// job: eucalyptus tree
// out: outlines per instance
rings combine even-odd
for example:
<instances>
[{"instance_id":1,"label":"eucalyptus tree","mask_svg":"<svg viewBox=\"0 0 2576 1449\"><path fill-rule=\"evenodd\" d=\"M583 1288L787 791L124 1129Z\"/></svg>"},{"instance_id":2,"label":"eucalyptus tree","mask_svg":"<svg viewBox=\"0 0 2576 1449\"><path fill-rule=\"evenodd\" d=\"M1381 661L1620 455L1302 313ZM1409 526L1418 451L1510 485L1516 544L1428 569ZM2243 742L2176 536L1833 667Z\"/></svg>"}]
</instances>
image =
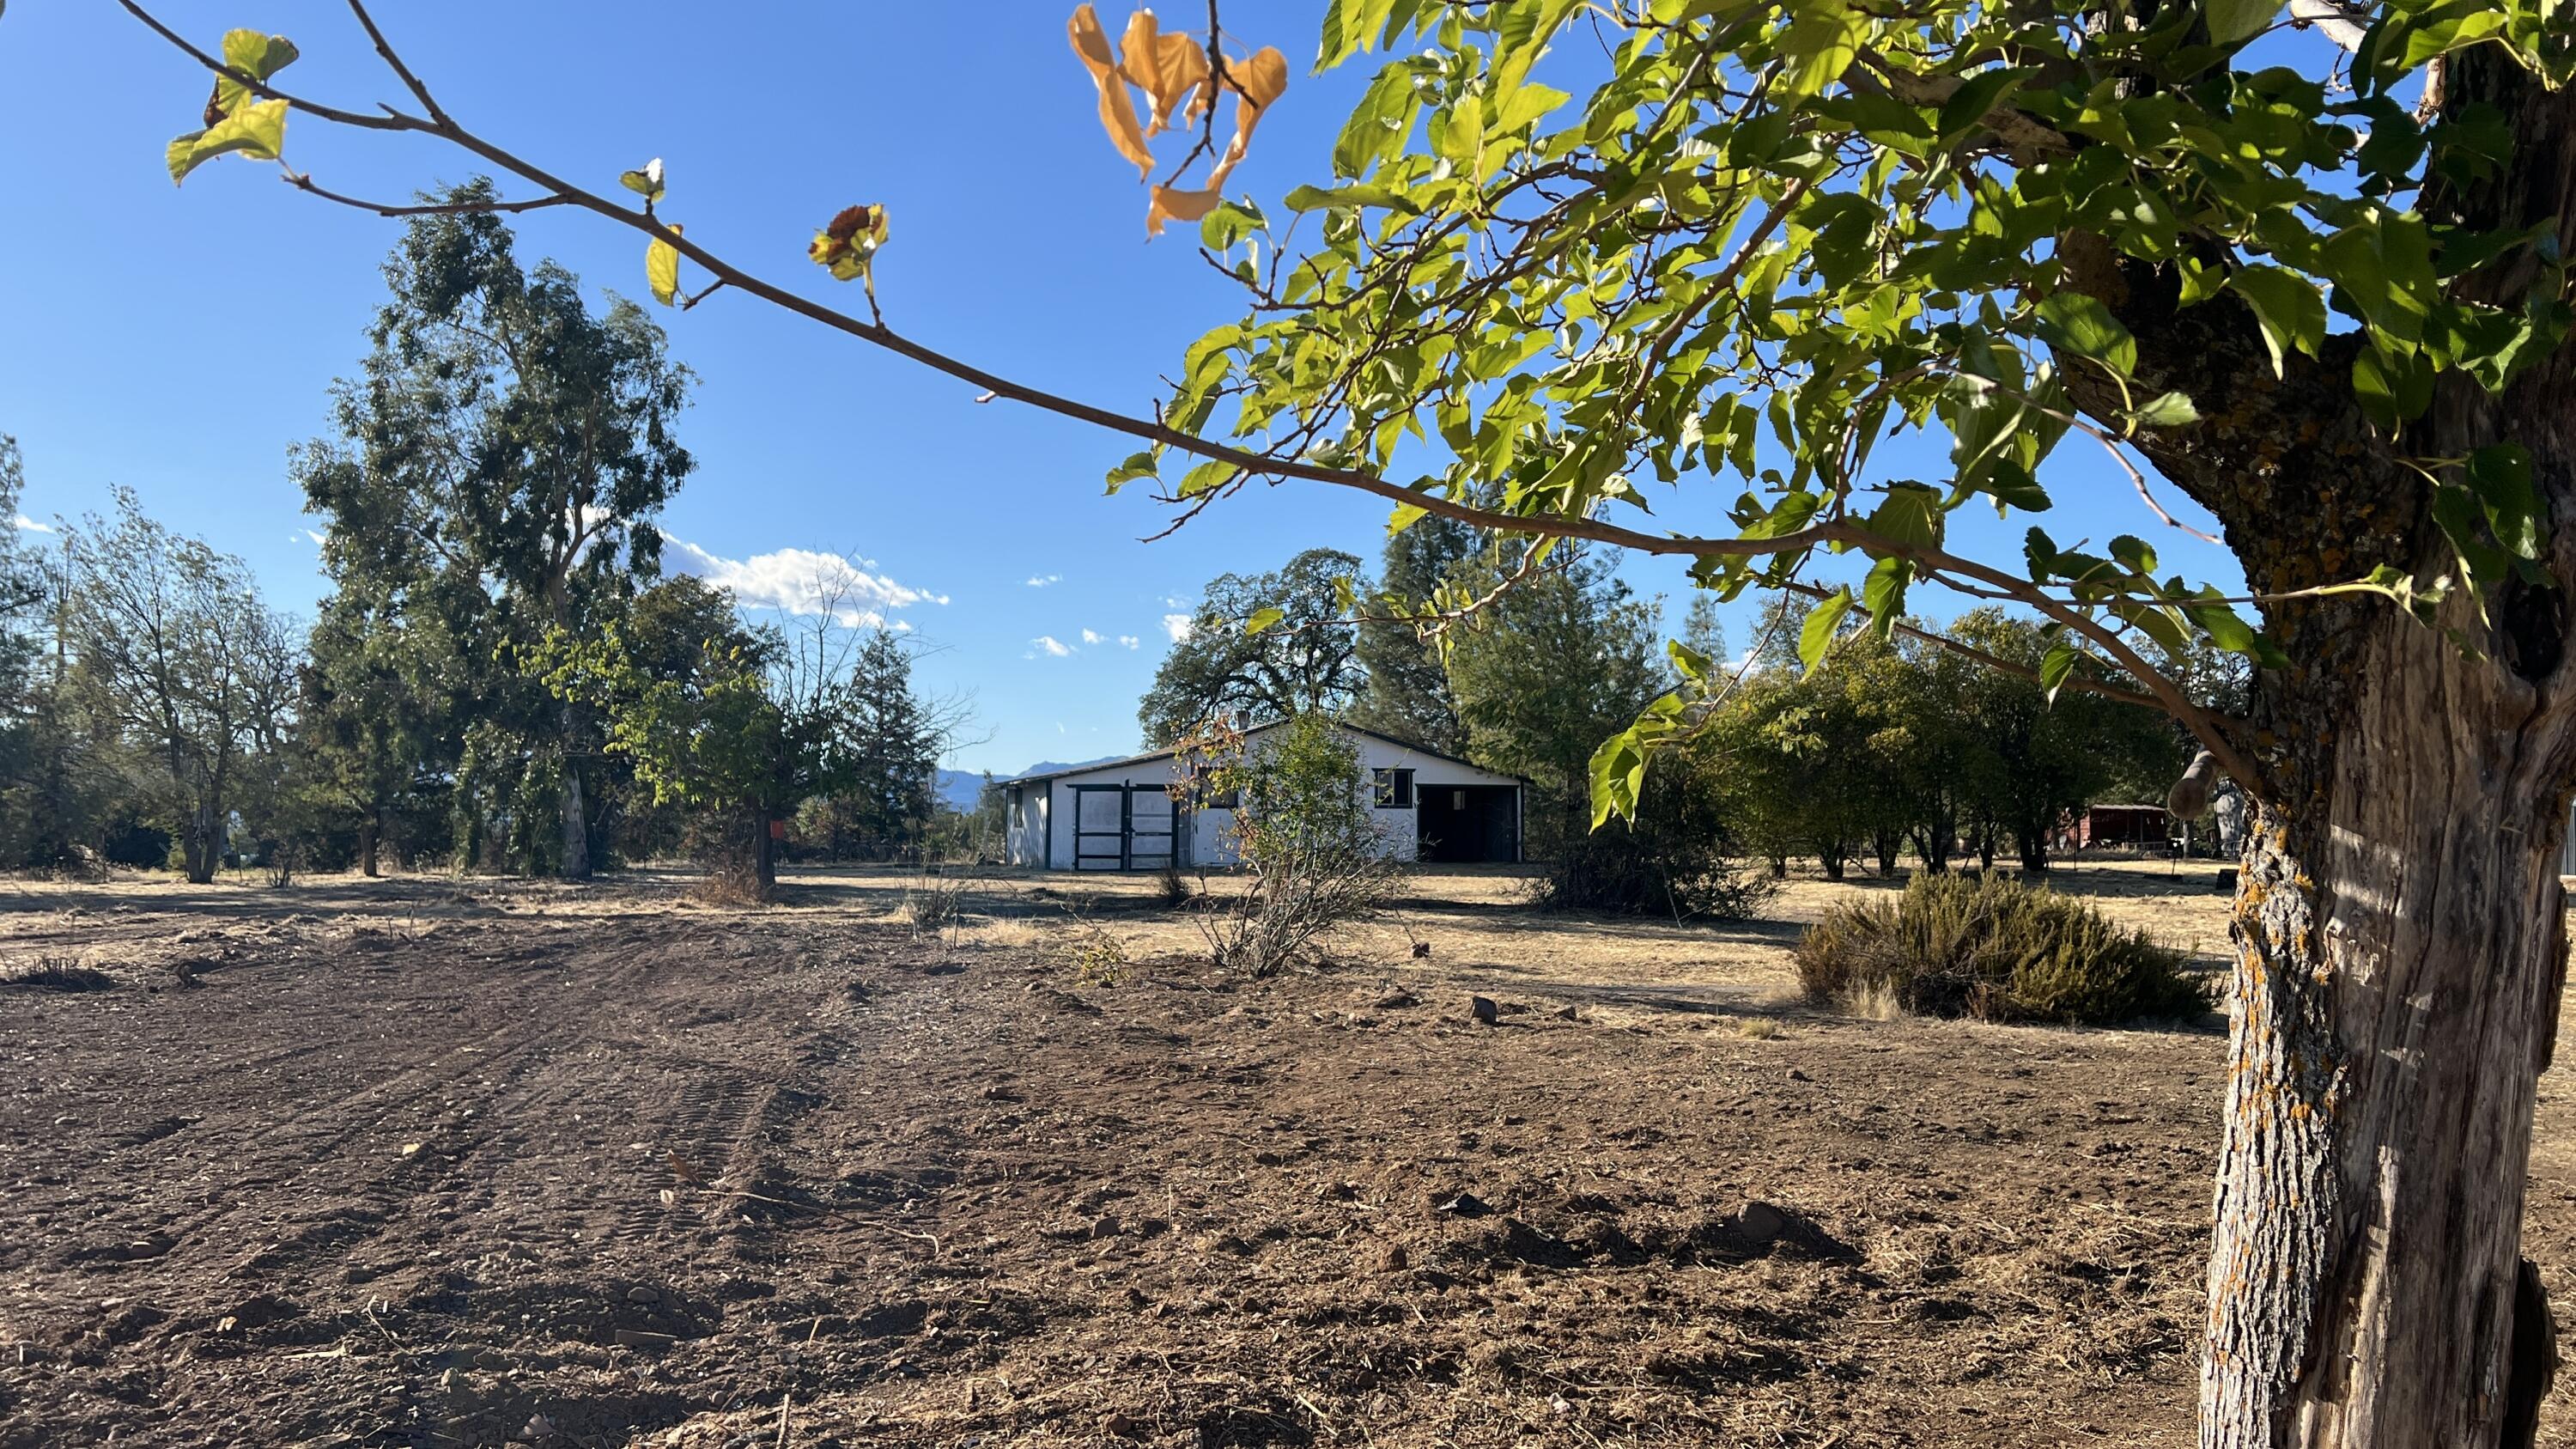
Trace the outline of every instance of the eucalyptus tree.
<instances>
[{"instance_id":1,"label":"eucalyptus tree","mask_svg":"<svg viewBox=\"0 0 2576 1449\"><path fill-rule=\"evenodd\" d=\"M1687 560L1712 592L1801 588L1826 554L1867 565L1863 583L1829 588L1804 633L1812 659L1854 618L1888 631L1924 586L2028 607L2056 631L2037 671L2045 683L2169 710L2254 802L2237 909L2233 1039L2201 1381L2206 1445L2527 1443L2554 1356L2544 1291L2517 1251L2536 1079L2553 1042L2561 976L2559 854L2576 766L2576 687L2563 582L2576 572L2576 448L2564 273L2576 163L2576 45L2554 0L2169 0L1864 5L1848 0L1331 0L1318 63L1388 54L1332 149L1332 177L1286 198L1319 222L1284 252L1254 205L1214 197L1286 74L1207 35L1202 97L1237 90L1236 140L1199 191L1154 187L1152 217L1199 220L1202 242L1261 295L1185 351L1176 389L1151 416L1124 415L1031 388L757 275L665 220L659 165L622 177L640 204L565 178L460 124L354 0L349 5L410 97L389 109L335 107L278 89L284 42L237 31L219 56L119 2L219 76L210 125L171 146L175 175L226 152L277 158L288 115L448 142L534 191L498 206L576 208L637 232L657 297L754 297L963 381L1139 440L1112 485L1156 477L1174 453L1195 459L1165 496L1200 511L1256 480L1310 480L1523 539L1568 539ZM2215 515L2248 583L2241 595L2169 574L2135 535L2086 551L2035 527L2017 557L1970 557L1948 526L1961 507L2039 514L2068 486L2180 491ZM1596 757L1597 803L1629 811L1659 750L1689 739L1728 675L1688 659L1690 679ZM1158 131L1186 98L1150 24L1147 55L1115 58L1085 5L1073 33L1119 150L1151 163L1127 81L1143 77ZM2201 638L2256 664L2244 712L2209 709L2156 669L2151 653ZM808 252L835 277L877 285L888 234L881 206L834 215ZM1631 511L1666 485L1735 498L1726 527L1664 528ZM1928 481L1888 465L1876 442L1919 427L1948 453ZM2085 482L2040 482L2041 464L2069 436L2113 461ZM316 196L381 209L289 173Z\"/></svg>"},{"instance_id":2,"label":"eucalyptus tree","mask_svg":"<svg viewBox=\"0 0 2576 1449\"><path fill-rule=\"evenodd\" d=\"M595 722L578 701L557 699L515 670L516 654L555 630L594 636L657 571L660 539L651 522L694 466L672 431L690 376L668 357L664 334L636 305L617 298L594 314L573 274L550 262L522 267L508 226L487 207L489 187L472 184L446 192L411 221L384 271L393 295L376 317L362 374L337 386L334 436L298 450L295 469L311 510L329 516L324 562L347 606L332 615L414 643L378 653L411 657L428 644L472 666L449 694L483 726L475 750L449 750L510 777L501 787L522 803L552 810L558 819L556 867L568 879L588 876L593 862L585 772L599 756ZM450 735L463 729L462 714L449 714Z\"/></svg>"}]
</instances>

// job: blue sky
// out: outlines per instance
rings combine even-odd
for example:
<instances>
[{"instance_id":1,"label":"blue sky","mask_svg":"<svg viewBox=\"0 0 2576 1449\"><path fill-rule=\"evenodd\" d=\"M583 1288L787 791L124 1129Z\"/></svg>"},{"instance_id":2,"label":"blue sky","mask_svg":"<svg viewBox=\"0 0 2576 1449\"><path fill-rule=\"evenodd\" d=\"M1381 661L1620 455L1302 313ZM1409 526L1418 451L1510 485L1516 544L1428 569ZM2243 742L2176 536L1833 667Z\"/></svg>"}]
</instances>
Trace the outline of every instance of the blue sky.
<instances>
[{"instance_id":1,"label":"blue sky","mask_svg":"<svg viewBox=\"0 0 2576 1449\"><path fill-rule=\"evenodd\" d=\"M730 260L839 305L862 305L802 255L816 225L853 201L889 205L893 231L877 280L889 323L928 344L1028 383L1129 412L1146 411L1188 340L1238 315L1237 291L1201 263L1188 226L1146 243L1144 193L1099 130L1090 82L1065 42L1062 0L951 6L378 0L377 16L458 120L541 165L600 188L653 155L665 158L672 191L662 211ZM111 482L135 487L153 514L251 561L276 604L308 612L323 586L285 450L327 424L327 384L356 368L398 224L295 195L271 165L223 159L174 190L161 163L168 138L197 125L205 76L105 0L12 0L0 22L0 187L14 224L0 228L0 426L22 441L35 519L101 507ZM747 298L721 296L685 315L664 313L674 349L702 378L682 433L700 468L661 522L699 567L758 591L801 551L855 555L925 640L924 683L975 694L983 739L947 763L999 771L1132 748L1135 704L1168 641L1165 625L1215 572L1271 568L1300 548L1326 544L1375 557L1384 507L1319 485L1256 486L1159 544L1138 541L1166 521L1141 490L1105 499L1100 478L1129 443L1023 407L976 404L974 390ZM1377 60L1308 76L1322 0L1233 0L1228 31L1288 52L1293 80L1230 186L1270 207L1293 185L1327 179L1329 144ZM159 0L162 17L210 48L233 25L287 34L303 48L289 88L353 108L404 98L341 5L307 0ZM2058 542L2137 531L2183 571L2231 585L2237 574L2222 552L2155 524L2122 476L2079 438L2051 464ZM412 138L347 132L302 119L289 126L287 158L333 190L388 200L475 172L469 158ZM641 239L594 217L543 211L518 219L523 257L556 256L593 287L643 295ZM1635 563L1627 575L1678 623L1687 590L1678 563ZM2027 519L1997 522L1954 523L1961 550L2011 560ZM1701 486L1680 510L1702 515L1733 492ZM1196 5L1165 5L1169 24L1190 24Z\"/></svg>"}]
</instances>

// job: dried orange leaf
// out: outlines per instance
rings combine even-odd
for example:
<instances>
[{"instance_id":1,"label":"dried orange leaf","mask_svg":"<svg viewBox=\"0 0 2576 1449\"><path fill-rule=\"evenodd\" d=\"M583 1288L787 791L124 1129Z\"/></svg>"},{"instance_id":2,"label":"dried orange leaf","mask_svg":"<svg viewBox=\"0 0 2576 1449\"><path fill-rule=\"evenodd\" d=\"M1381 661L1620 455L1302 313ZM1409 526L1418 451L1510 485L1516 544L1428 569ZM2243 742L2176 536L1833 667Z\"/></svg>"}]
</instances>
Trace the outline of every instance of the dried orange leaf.
<instances>
[{"instance_id":1,"label":"dried orange leaf","mask_svg":"<svg viewBox=\"0 0 2576 1449\"><path fill-rule=\"evenodd\" d=\"M1120 45L1120 70L1152 99L1150 124L1143 133L1147 139L1168 129L1184 102L1201 89L1210 75L1204 50L1184 33L1162 34L1151 10L1140 10L1131 18Z\"/></svg>"},{"instance_id":2,"label":"dried orange leaf","mask_svg":"<svg viewBox=\"0 0 2576 1449\"><path fill-rule=\"evenodd\" d=\"M1235 130L1226 152L1209 177L1209 189L1221 189L1234 167L1245 158L1253 132L1263 114L1284 93L1289 79L1285 55L1275 47L1266 47L1245 61L1228 61L1226 79L1238 90Z\"/></svg>"},{"instance_id":3,"label":"dried orange leaf","mask_svg":"<svg viewBox=\"0 0 2576 1449\"><path fill-rule=\"evenodd\" d=\"M809 257L830 270L836 279L848 281L866 274L874 253L885 243L890 231L886 207L861 205L844 208L815 236L809 247Z\"/></svg>"},{"instance_id":4,"label":"dried orange leaf","mask_svg":"<svg viewBox=\"0 0 2576 1449\"><path fill-rule=\"evenodd\" d=\"M1167 220L1195 222L1204 218L1219 202L1222 193L1214 189L1187 190L1155 185L1151 189L1147 229L1149 237L1160 235Z\"/></svg>"},{"instance_id":5,"label":"dried orange leaf","mask_svg":"<svg viewBox=\"0 0 2576 1449\"><path fill-rule=\"evenodd\" d=\"M1108 135L1121 154L1139 167L1140 177L1151 172L1152 158L1125 84L1093 4L1079 5L1068 22L1068 35L1075 51L1090 72L1099 93L1099 114Z\"/></svg>"}]
</instances>

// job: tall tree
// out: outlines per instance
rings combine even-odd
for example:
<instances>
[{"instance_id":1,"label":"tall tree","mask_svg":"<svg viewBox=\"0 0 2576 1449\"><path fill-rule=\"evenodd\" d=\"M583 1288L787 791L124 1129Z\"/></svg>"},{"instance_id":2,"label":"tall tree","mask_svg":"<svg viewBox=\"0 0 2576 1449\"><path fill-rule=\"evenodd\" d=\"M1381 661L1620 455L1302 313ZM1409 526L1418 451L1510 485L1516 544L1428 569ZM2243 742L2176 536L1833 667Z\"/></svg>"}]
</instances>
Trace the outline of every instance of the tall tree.
<instances>
[{"instance_id":1,"label":"tall tree","mask_svg":"<svg viewBox=\"0 0 2576 1449\"><path fill-rule=\"evenodd\" d=\"M1290 194L1323 220L1284 261L1260 213L1209 190L1157 190L1155 218L1194 214L1211 250L1259 247L1235 272L1260 294L1245 316L1202 337L1152 416L1124 416L1013 381L751 274L664 223L660 168L632 174L647 205L625 208L463 128L397 60L416 109L346 112L264 93L292 49L237 31L218 124L169 148L175 173L235 148L275 157L286 112L452 142L537 189L519 205L577 205L646 236L656 293L676 298L678 265L980 387L1145 441L1114 481L1154 476L1166 450L1199 457L1167 496L1197 511L1264 476L1333 485L1498 531L1688 558L1713 591L1790 586L1820 548L1868 558L1868 581L1822 606L1892 628L1918 583L2022 602L2060 629L2042 670L2063 685L2090 653L2178 718L2255 802L2237 911L2236 1007L2201 1387L2205 1446L2527 1444L2555 1361L2545 1291L2517 1252L2537 1078L2555 1036L2563 936L2557 871L2576 774L2576 674L2564 591L2576 561L2576 370L2564 262L2576 230L2576 53L2558 5L2495 0L2167 0L2029 8L1940 0L1913 5L1348 1L1328 7L1318 64L1389 54L1333 148L1334 183ZM2043 508L2042 458L2076 431L2214 514L2248 586L2238 595L2166 574L2132 535L2091 554L2035 532L2018 553L1965 557L1945 527L1958 507ZM2258 664L2249 710L2225 716L2192 701L2135 643L2205 638ZM1654 755L1697 732L1696 680L1603 749L1599 805L1632 811ZM1729 529L1641 529L1616 511L1699 469L1739 476ZM883 213L857 206L816 241L811 258L869 289ZM1898 475L1878 442L1891 426L1940 427L1955 446L1937 487ZM1583 100L1531 78L1545 51L1577 23L1584 42ZM1285 82L1271 51L1244 106L1246 127ZM1447 457L1397 475L1398 445L1437 434ZM1204 436L1222 401L1232 441Z\"/></svg>"},{"instance_id":2,"label":"tall tree","mask_svg":"<svg viewBox=\"0 0 2576 1449\"><path fill-rule=\"evenodd\" d=\"M408 629L413 621L457 642L459 657L492 662L469 684L484 731L471 758L520 782L551 784L558 827L555 868L568 879L592 871L591 810L583 775L598 751L595 721L576 700L558 700L514 673L519 653L552 632L594 635L658 569L660 539L651 522L694 466L672 432L691 377L668 357L663 333L633 304L616 298L594 315L572 273L550 262L523 269L507 224L485 209L491 188L478 181L445 194L463 212L415 217L384 271L394 296L378 314L363 375L336 388L336 438L299 449L295 468L311 509L330 517L325 567L386 629Z\"/></svg>"},{"instance_id":3,"label":"tall tree","mask_svg":"<svg viewBox=\"0 0 2576 1449\"><path fill-rule=\"evenodd\" d=\"M1588 765L1600 741L1667 685L1656 659L1656 611L1650 602L1637 599L1603 559L1566 548L1528 571L1490 558L1461 575L1460 593L1492 596L1492 602L1449 633L1448 679L1466 731L1468 756L1489 767L1530 777L1536 788L1536 806L1527 822L1535 853L1544 855L1585 830L1591 809Z\"/></svg>"},{"instance_id":4,"label":"tall tree","mask_svg":"<svg viewBox=\"0 0 2576 1449\"><path fill-rule=\"evenodd\" d=\"M1360 586L1361 560L1340 550L1312 549L1298 554L1279 570L1256 575L1225 573L1209 581L1186 634L1175 641L1139 707L1139 722L1149 746L1167 745L1210 723L1260 724L1311 712L1340 714L1356 700L1367 681L1349 621Z\"/></svg>"},{"instance_id":5,"label":"tall tree","mask_svg":"<svg viewBox=\"0 0 2576 1449\"><path fill-rule=\"evenodd\" d=\"M1425 637L1423 627L1407 620L1485 546L1478 530L1448 519L1427 518L1390 536L1385 547L1380 580L1381 609L1359 626L1355 657L1367 680L1349 715L1351 723L1453 755L1463 750L1466 736L1437 640Z\"/></svg>"},{"instance_id":6,"label":"tall tree","mask_svg":"<svg viewBox=\"0 0 2576 1449\"><path fill-rule=\"evenodd\" d=\"M297 659L292 623L263 605L245 564L150 520L132 491L118 488L113 521L87 516L73 542L76 579L70 616L74 687L91 715L129 744L151 772L168 816L178 828L187 879L210 883L226 846L230 814L248 762L279 747L292 703Z\"/></svg>"}]
</instances>

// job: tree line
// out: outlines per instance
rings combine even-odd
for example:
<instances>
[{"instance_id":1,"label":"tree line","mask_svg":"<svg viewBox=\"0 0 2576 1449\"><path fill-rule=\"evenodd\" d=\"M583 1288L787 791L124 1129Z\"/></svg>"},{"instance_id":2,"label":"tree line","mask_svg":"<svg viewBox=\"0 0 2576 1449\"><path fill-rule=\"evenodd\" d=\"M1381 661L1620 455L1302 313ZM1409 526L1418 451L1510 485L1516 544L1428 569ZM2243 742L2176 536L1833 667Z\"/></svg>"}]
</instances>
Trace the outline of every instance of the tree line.
<instances>
[{"instance_id":1,"label":"tree line","mask_svg":"<svg viewBox=\"0 0 2576 1449\"><path fill-rule=\"evenodd\" d=\"M728 877L765 894L781 845L842 857L895 858L930 847L940 823L933 772L967 709L914 687L914 644L860 605L847 577L814 579L815 611L784 626L747 620L729 594L693 576L663 574L657 517L696 467L675 432L692 380L641 308L613 296L596 309L563 267L520 264L509 227L489 215L419 217L385 265L391 295L374 319L362 369L334 386L330 433L291 449L290 467L320 530L328 592L310 625L267 606L246 564L154 521L131 490L40 546L22 529L0 548L0 857L35 867L100 861L179 869L202 883L230 860L293 869L435 864L582 878L605 866L690 852L716 857ZM16 516L26 482L17 444L0 441L0 516Z\"/></svg>"},{"instance_id":2,"label":"tree line","mask_svg":"<svg viewBox=\"0 0 2576 1449\"><path fill-rule=\"evenodd\" d=\"M1713 851L1785 869L1790 858L1812 858L1836 880L1856 861L1890 874L1906 856L1937 872L1965 852L1990 867L2000 855L2042 871L2064 821L2092 802L2160 800L2188 759L2188 737L2163 715L2079 689L2044 687L2037 677L2052 640L2042 624L1989 607L1963 614L1948 632L2020 672L1996 670L1907 634L1827 621L1833 643L1812 669L1800 658L1813 608L1795 596L1771 600L1744 655L1733 655L1711 600L1696 599L1668 650L1658 601L1639 597L1598 554L1567 546L1533 559L1461 523L1430 516L1389 537L1374 580L1358 556L1331 549L1304 550L1273 571L1213 578L1139 706L1148 744L1167 745L1220 721L1237 725L1320 713L1530 780L1525 849L1534 860L1610 851L1705 858ZM1595 751L1657 698L1702 673L1725 678L1686 746L1668 753L1638 818L1593 834ZM2183 649L2166 665L2215 705L2245 686L2242 663L2216 651ZM1271 608L1278 621L1252 631L1245 622Z\"/></svg>"}]
</instances>

